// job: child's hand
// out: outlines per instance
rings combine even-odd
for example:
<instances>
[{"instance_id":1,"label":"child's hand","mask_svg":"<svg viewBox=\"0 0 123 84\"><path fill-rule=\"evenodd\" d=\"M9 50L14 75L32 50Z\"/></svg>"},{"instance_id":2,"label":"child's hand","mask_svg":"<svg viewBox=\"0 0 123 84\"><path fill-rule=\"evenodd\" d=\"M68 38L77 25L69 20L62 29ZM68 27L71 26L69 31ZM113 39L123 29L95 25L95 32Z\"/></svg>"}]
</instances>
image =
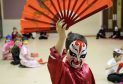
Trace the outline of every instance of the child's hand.
<instances>
[{"instance_id":1,"label":"child's hand","mask_svg":"<svg viewBox=\"0 0 123 84\"><path fill-rule=\"evenodd\" d=\"M56 24L56 29L58 33L59 37L59 38L55 46L55 47L59 54L60 53L62 52L62 47L63 49L64 42L66 38L65 30L67 26L62 19L61 22L59 19ZM65 24L65 25L64 26L64 24Z\"/></svg>"},{"instance_id":2,"label":"child's hand","mask_svg":"<svg viewBox=\"0 0 123 84\"><path fill-rule=\"evenodd\" d=\"M34 57L38 57L38 53L31 53L31 57L36 58Z\"/></svg>"},{"instance_id":3,"label":"child's hand","mask_svg":"<svg viewBox=\"0 0 123 84\"><path fill-rule=\"evenodd\" d=\"M121 61L117 62L118 66L120 64L123 64L123 61Z\"/></svg>"},{"instance_id":4,"label":"child's hand","mask_svg":"<svg viewBox=\"0 0 123 84\"><path fill-rule=\"evenodd\" d=\"M61 28L66 29L67 25L68 24L65 24L64 20L58 20L56 24L57 29L58 28Z\"/></svg>"},{"instance_id":5,"label":"child's hand","mask_svg":"<svg viewBox=\"0 0 123 84\"><path fill-rule=\"evenodd\" d=\"M65 30L67 26L68 25L64 23L64 20L60 20L62 21L58 20L56 24L56 29L60 36L67 36L65 34Z\"/></svg>"}]
</instances>

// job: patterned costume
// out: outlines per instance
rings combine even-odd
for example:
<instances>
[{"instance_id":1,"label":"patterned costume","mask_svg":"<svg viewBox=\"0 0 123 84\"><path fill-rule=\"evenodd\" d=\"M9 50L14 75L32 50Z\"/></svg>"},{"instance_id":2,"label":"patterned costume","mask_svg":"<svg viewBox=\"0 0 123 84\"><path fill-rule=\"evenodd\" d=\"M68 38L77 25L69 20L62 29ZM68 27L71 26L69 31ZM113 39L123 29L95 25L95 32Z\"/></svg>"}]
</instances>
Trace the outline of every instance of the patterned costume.
<instances>
[{"instance_id":1,"label":"patterned costume","mask_svg":"<svg viewBox=\"0 0 123 84\"><path fill-rule=\"evenodd\" d=\"M12 40L14 40L18 34L18 32L12 32Z\"/></svg>"},{"instance_id":2,"label":"patterned costume","mask_svg":"<svg viewBox=\"0 0 123 84\"><path fill-rule=\"evenodd\" d=\"M9 43L8 42L4 44L2 52L3 60L12 60L12 52L11 54Z\"/></svg>"}]
</instances>

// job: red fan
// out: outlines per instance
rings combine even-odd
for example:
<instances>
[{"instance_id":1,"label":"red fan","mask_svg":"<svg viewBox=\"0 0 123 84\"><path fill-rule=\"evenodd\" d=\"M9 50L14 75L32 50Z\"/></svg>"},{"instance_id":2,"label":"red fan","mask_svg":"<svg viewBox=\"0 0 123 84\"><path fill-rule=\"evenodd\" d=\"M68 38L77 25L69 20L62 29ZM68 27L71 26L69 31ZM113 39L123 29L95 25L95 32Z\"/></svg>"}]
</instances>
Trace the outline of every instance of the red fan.
<instances>
[{"instance_id":1,"label":"red fan","mask_svg":"<svg viewBox=\"0 0 123 84\"><path fill-rule=\"evenodd\" d=\"M24 33L31 32L35 32L46 31L55 30L55 26L56 22L60 19L60 20L64 19L65 23L66 25L67 23L67 28L68 28L78 22L98 12L104 9L112 6L112 0L28 0L24 8L22 15L21 23L22 29L21 31Z\"/></svg>"}]
</instances>

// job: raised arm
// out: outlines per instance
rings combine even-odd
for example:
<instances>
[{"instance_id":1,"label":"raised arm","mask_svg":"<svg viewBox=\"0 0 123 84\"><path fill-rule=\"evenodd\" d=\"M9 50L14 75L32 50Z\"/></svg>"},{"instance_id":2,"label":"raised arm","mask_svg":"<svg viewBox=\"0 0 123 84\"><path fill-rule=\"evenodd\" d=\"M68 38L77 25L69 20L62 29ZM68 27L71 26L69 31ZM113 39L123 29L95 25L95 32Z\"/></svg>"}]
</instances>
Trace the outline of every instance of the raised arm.
<instances>
[{"instance_id":1,"label":"raised arm","mask_svg":"<svg viewBox=\"0 0 123 84\"><path fill-rule=\"evenodd\" d=\"M105 69L107 70L112 68L113 67L114 67L120 64L121 63L123 62L120 61L116 63L111 65L107 65Z\"/></svg>"},{"instance_id":2,"label":"raised arm","mask_svg":"<svg viewBox=\"0 0 123 84\"><path fill-rule=\"evenodd\" d=\"M106 66L105 70L106 69L107 70L112 68L113 67L118 65L118 63L115 64Z\"/></svg>"},{"instance_id":3,"label":"raised arm","mask_svg":"<svg viewBox=\"0 0 123 84\"><path fill-rule=\"evenodd\" d=\"M59 35L58 40L55 46L55 47L59 54L60 53L61 54L64 43L64 42L66 38L65 30L67 25L65 25L63 26L64 23L63 20L62 21L58 21L56 24L56 29L58 33L58 37Z\"/></svg>"},{"instance_id":4,"label":"raised arm","mask_svg":"<svg viewBox=\"0 0 123 84\"><path fill-rule=\"evenodd\" d=\"M64 68L63 57L64 57L62 53L62 49L64 44L64 42L66 38L65 29L66 29L66 25L65 24L63 28L62 25L64 24L63 21L58 21L56 24L56 29L58 33L58 40L55 45L55 49L54 47L50 48L50 56L48 60L48 64L47 64L50 75L51 76L52 84L59 84L59 81L62 75L62 73L65 67Z\"/></svg>"}]
</instances>

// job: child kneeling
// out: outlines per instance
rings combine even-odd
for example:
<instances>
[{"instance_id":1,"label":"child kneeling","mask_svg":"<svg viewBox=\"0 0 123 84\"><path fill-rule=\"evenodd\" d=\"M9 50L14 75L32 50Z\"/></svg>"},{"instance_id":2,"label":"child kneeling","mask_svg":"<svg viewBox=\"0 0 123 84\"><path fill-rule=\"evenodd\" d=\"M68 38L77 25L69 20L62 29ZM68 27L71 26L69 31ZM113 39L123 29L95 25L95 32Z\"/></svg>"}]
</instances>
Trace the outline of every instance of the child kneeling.
<instances>
[{"instance_id":1,"label":"child kneeling","mask_svg":"<svg viewBox=\"0 0 123 84\"><path fill-rule=\"evenodd\" d=\"M28 45L28 41L26 39L24 42L23 40L23 44L22 47L20 51L20 57L19 55L20 59L21 66L26 67L32 68L41 66L40 65L39 62L35 59L34 58L32 55L34 55L30 53Z\"/></svg>"},{"instance_id":2,"label":"child kneeling","mask_svg":"<svg viewBox=\"0 0 123 84\"><path fill-rule=\"evenodd\" d=\"M112 82L115 83L123 82L123 73L120 73L120 70L123 66L123 60L122 59L123 55L123 51L120 49L115 49L113 52L113 58L112 58L108 61L106 69L107 71L107 80Z\"/></svg>"}]
</instances>

